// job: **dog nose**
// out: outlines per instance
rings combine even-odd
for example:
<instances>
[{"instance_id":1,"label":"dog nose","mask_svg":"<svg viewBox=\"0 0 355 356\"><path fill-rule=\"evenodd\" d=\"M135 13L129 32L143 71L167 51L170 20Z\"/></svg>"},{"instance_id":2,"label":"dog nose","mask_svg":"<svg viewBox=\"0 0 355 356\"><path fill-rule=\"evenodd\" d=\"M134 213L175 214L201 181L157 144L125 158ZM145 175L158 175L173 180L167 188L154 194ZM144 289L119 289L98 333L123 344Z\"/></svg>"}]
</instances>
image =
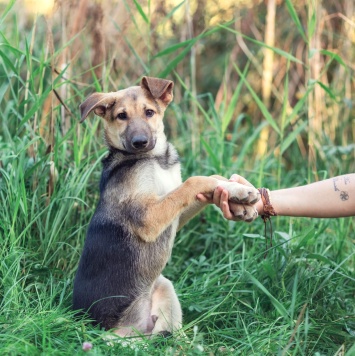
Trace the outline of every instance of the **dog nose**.
<instances>
[{"instance_id":1,"label":"dog nose","mask_svg":"<svg viewBox=\"0 0 355 356\"><path fill-rule=\"evenodd\" d=\"M139 136L134 136L131 142L132 146L137 149L141 149L146 148L148 144L148 140L147 136L143 135L137 135Z\"/></svg>"}]
</instances>

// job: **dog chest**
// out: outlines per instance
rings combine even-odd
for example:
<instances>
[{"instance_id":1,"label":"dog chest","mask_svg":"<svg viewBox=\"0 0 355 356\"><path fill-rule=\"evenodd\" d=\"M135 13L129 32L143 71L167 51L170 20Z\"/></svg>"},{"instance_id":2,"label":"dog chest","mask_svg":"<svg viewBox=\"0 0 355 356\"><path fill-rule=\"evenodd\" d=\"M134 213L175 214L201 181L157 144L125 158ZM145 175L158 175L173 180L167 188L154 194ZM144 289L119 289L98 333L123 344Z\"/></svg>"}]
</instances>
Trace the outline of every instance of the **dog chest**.
<instances>
[{"instance_id":1,"label":"dog chest","mask_svg":"<svg viewBox=\"0 0 355 356\"><path fill-rule=\"evenodd\" d=\"M153 172L154 182L155 189L158 196L162 196L170 192L178 187L182 183L180 169L180 164L175 164L167 169L162 167L156 162L154 162Z\"/></svg>"}]
</instances>

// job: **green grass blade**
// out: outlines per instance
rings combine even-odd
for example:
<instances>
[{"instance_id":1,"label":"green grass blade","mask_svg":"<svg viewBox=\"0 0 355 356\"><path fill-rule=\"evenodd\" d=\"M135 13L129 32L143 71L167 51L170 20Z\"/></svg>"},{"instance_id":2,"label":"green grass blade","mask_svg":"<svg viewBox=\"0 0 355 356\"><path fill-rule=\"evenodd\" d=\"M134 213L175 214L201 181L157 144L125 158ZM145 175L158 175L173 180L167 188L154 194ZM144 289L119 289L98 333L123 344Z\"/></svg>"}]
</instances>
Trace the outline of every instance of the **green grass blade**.
<instances>
[{"instance_id":1,"label":"green grass blade","mask_svg":"<svg viewBox=\"0 0 355 356\"><path fill-rule=\"evenodd\" d=\"M178 5L177 5L166 15L164 20L171 18L178 9L184 4L185 4L186 0L181 1Z\"/></svg>"},{"instance_id":2,"label":"green grass blade","mask_svg":"<svg viewBox=\"0 0 355 356\"><path fill-rule=\"evenodd\" d=\"M246 160L247 154L251 152L252 150L252 146L256 141L259 137L262 129L268 125L269 124L265 121L261 123L252 131L252 132L250 136L248 136L242 147L241 151L238 155L237 161L235 165L236 168L238 169L243 166L244 161Z\"/></svg>"},{"instance_id":3,"label":"green grass blade","mask_svg":"<svg viewBox=\"0 0 355 356\"><path fill-rule=\"evenodd\" d=\"M231 99L227 109L226 112L222 118L222 134L224 134L228 126L232 119L235 112L235 108L241 92L243 81L239 81L237 87L234 91L233 95ZM248 62L244 69L243 73L244 79L246 76L249 68L249 64Z\"/></svg>"},{"instance_id":4,"label":"green grass blade","mask_svg":"<svg viewBox=\"0 0 355 356\"><path fill-rule=\"evenodd\" d=\"M297 102L293 109L291 113L285 121L285 126L286 128L289 124L291 122L299 115L300 111L305 109L305 106L308 100L308 97L313 90L314 88L315 83L313 83L309 85L306 91L303 95L301 99Z\"/></svg>"},{"instance_id":5,"label":"green grass blade","mask_svg":"<svg viewBox=\"0 0 355 356\"><path fill-rule=\"evenodd\" d=\"M8 50L12 52L14 55L18 57L18 55L26 55L24 54L26 53L21 50L17 48L12 46L8 43L0 43L0 47L4 47Z\"/></svg>"},{"instance_id":6,"label":"green grass blade","mask_svg":"<svg viewBox=\"0 0 355 356\"><path fill-rule=\"evenodd\" d=\"M199 102L197 98L193 96L193 95L186 85L183 81L181 77L175 72L175 75L181 85L186 92L202 114L210 126L213 127L214 130L218 130L218 129L215 125L215 123L211 120L209 115Z\"/></svg>"},{"instance_id":7,"label":"green grass blade","mask_svg":"<svg viewBox=\"0 0 355 356\"><path fill-rule=\"evenodd\" d=\"M262 284L252 275L249 272L245 271L245 273L255 286L259 288L270 300L279 314L287 320L289 319L289 316L287 311L281 302L280 302L267 290L263 284Z\"/></svg>"},{"instance_id":8,"label":"green grass blade","mask_svg":"<svg viewBox=\"0 0 355 356\"><path fill-rule=\"evenodd\" d=\"M315 8L313 8L314 11L312 13L308 21L308 37L310 40L313 36L314 35L317 24L317 18L316 13L317 9Z\"/></svg>"},{"instance_id":9,"label":"green grass blade","mask_svg":"<svg viewBox=\"0 0 355 356\"><path fill-rule=\"evenodd\" d=\"M291 61L296 63L303 64L303 62L289 53L278 48L269 46L262 42L249 37L238 31L224 25L220 25L218 26L228 31L241 36L251 42L260 46L261 47L267 48L278 54Z\"/></svg>"},{"instance_id":10,"label":"green grass blade","mask_svg":"<svg viewBox=\"0 0 355 356\"><path fill-rule=\"evenodd\" d=\"M177 49L188 46L192 46L193 45L199 40L209 36L221 30L219 27L215 27L210 30L203 32L199 35L195 37L188 40L177 43L170 46L157 53L153 58L156 58L161 57L168 54L174 53Z\"/></svg>"},{"instance_id":11,"label":"green grass blade","mask_svg":"<svg viewBox=\"0 0 355 356\"><path fill-rule=\"evenodd\" d=\"M1 16L0 25L3 23L6 18L8 14L11 10L16 1L17 0L10 0L7 5Z\"/></svg>"},{"instance_id":12,"label":"green grass blade","mask_svg":"<svg viewBox=\"0 0 355 356\"><path fill-rule=\"evenodd\" d=\"M345 355L346 356L354 356L355 354L355 341L353 344L348 350Z\"/></svg>"},{"instance_id":13,"label":"green grass blade","mask_svg":"<svg viewBox=\"0 0 355 356\"><path fill-rule=\"evenodd\" d=\"M345 63L342 58L338 54L328 50L323 49L323 50L320 51L321 54L326 55L330 57L335 60L346 69L348 69L347 65Z\"/></svg>"},{"instance_id":14,"label":"green grass blade","mask_svg":"<svg viewBox=\"0 0 355 356\"><path fill-rule=\"evenodd\" d=\"M302 132L307 128L308 124L306 121L302 122L289 134L288 134L284 140L281 145L280 150L281 155L283 154Z\"/></svg>"},{"instance_id":15,"label":"green grass blade","mask_svg":"<svg viewBox=\"0 0 355 356\"><path fill-rule=\"evenodd\" d=\"M150 22L148 17L147 16L144 12L141 6L138 2L137 0L133 0L136 7L139 13L145 22L149 25Z\"/></svg>"},{"instance_id":16,"label":"green grass blade","mask_svg":"<svg viewBox=\"0 0 355 356\"><path fill-rule=\"evenodd\" d=\"M217 170L219 170L218 168L220 167L221 163L221 161L216 154L216 153L213 147L211 147L204 138L205 137L201 136L201 141L202 145L203 145L212 161L212 166L214 167L218 167Z\"/></svg>"},{"instance_id":17,"label":"green grass blade","mask_svg":"<svg viewBox=\"0 0 355 356\"><path fill-rule=\"evenodd\" d=\"M12 70L13 74L16 73L17 73L17 71L13 63L12 62L4 52L0 50L0 56L1 58L8 67Z\"/></svg>"},{"instance_id":18,"label":"green grass blade","mask_svg":"<svg viewBox=\"0 0 355 356\"><path fill-rule=\"evenodd\" d=\"M306 44L308 42L307 38L300 20L294 7L291 0L286 0L286 5L291 17L297 28L302 37Z\"/></svg>"},{"instance_id":19,"label":"green grass blade","mask_svg":"<svg viewBox=\"0 0 355 356\"><path fill-rule=\"evenodd\" d=\"M134 55L134 56L139 62L144 70L145 73L149 73L149 68L141 57L137 52L134 47L135 47L131 42L126 36L123 36L123 38L126 43ZM121 30L117 23L115 21L114 25L121 33Z\"/></svg>"},{"instance_id":20,"label":"green grass blade","mask_svg":"<svg viewBox=\"0 0 355 356\"><path fill-rule=\"evenodd\" d=\"M194 43L195 44L197 42L198 38L193 38L193 39L180 42L169 47L163 50L156 54L153 58L158 58L167 55L171 53L175 53L177 49L189 47L190 49Z\"/></svg>"},{"instance_id":21,"label":"green grass blade","mask_svg":"<svg viewBox=\"0 0 355 356\"><path fill-rule=\"evenodd\" d=\"M242 73L236 64L234 64L234 67L245 85L248 89L259 108L264 117L273 129L280 135L281 133L279 128L276 122L272 117L270 113L264 104L260 99L247 80L243 72Z\"/></svg>"},{"instance_id":22,"label":"green grass blade","mask_svg":"<svg viewBox=\"0 0 355 356\"><path fill-rule=\"evenodd\" d=\"M329 97L335 101L337 100L337 99L330 87L319 81L317 81L317 84L327 93Z\"/></svg>"}]
</instances>

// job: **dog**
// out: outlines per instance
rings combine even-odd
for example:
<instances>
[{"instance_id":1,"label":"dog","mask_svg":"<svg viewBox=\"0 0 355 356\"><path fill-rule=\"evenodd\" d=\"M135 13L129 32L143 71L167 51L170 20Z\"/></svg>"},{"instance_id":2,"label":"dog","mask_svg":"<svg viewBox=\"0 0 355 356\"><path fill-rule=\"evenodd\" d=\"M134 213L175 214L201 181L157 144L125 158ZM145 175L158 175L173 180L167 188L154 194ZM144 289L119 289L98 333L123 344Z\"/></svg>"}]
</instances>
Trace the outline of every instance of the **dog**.
<instances>
[{"instance_id":1,"label":"dog","mask_svg":"<svg viewBox=\"0 0 355 356\"><path fill-rule=\"evenodd\" d=\"M231 201L242 203L239 213L246 220L254 218L255 210L251 205L259 199L260 194L255 188L227 181L223 177L215 176L210 177L198 176L191 177L182 183L178 154L172 144L168 143L164 131L163 117L165 110L173 98L173 81L148 77L143 77L139 86L133 86L116 92L91 94L80 106L82 123L92 111L104 120L104 135L109 154L103 160L103 169L100 184L100 200L88 228L86 239L74 282L73 299L73 308L87 313L94 321L107 330L112 329L120 337L173 333L182 327L182 310L172 283L161 274L170 256L176 232L207 205L195 199L198 192L211 196L217 186L222 186L228 190Z\"/></svg>"}]
</instances>

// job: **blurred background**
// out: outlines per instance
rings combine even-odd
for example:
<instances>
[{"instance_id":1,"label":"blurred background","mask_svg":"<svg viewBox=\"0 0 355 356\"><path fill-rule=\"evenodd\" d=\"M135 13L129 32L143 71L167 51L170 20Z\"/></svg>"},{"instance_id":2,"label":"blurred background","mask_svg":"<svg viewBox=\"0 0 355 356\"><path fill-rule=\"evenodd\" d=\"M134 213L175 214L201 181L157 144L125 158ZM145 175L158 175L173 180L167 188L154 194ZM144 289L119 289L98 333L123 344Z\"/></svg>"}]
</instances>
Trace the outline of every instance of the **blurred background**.
<instances>
[{"instance_id":1,"label":"blurred background","mask_svg":"<svg viewBox=\"0 0 355 356\"><path fill-rule=\"evenodd\" d=\"M187 117L193 151L200 149L199 131L212 127L201 114L201 108L221 122L224 138L240 147L246 144L244 135L233 136L235 122L239 120L241 127L249 125L260 131L253 143L253 159L262 160L270 155L282 156L277 163L289 168L305 163L317 180L319 169L326 168L331 175L338 173L340 159L345 165L343 170L349 170L355 157L354 140L355 131L354 110L355 17L353 1L288 0L252 1L245 0L133 1L126 0L108 1L38 1L24 0L15 2L14 8L17 12L16 24L20 33L28 33L26 40L31 54L44 56L50 62L51 74L47 69L44 74L49 81L60 75L65 82L56 91L58 99L67 104L79 90L89 94L93 90L112 91L138 82L141 75L168 77L176 82L175 101ZM49 96L37 125L50 131L48 111L53 104ZM71 125L70 117L62 107L61 116L57 117L64 134ZM173 140L178 136L175 117L167 118ZM331 166L322 167L322 161L333 162ZM242 166L250 168L254 165L244 161ZM262 121L269 123L266 127L260 128ZM207 142L208 146L214 146L214 142ZM295 149L286 150L291 144Z\"/></svg>"}]
</instances>

